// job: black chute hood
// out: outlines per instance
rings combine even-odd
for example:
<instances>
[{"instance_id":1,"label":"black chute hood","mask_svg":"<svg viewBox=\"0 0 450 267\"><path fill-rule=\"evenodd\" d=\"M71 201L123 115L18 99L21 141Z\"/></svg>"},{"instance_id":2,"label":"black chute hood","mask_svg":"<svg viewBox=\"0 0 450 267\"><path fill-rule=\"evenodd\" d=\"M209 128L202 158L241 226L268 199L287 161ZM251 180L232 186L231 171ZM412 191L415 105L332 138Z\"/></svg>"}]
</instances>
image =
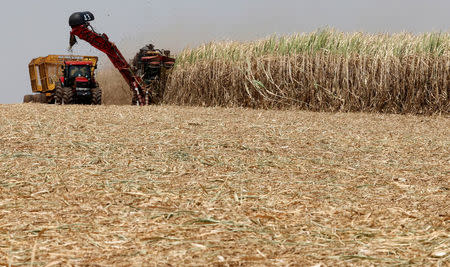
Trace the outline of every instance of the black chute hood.
<instances>
[{"instance_id":1,"label":"black chute hood","mask_svg":"<svg viewBox=\"0 0 450 267\"><path fill-rule=\"evenodd\" d=\"M88 11L84 11L86 12L77 12L72 14L69 19L69 24L72 28L73 27L85 24L90 21L92 21L95 19L94 15L90 12Z\"/></svg>"}]
</instances>

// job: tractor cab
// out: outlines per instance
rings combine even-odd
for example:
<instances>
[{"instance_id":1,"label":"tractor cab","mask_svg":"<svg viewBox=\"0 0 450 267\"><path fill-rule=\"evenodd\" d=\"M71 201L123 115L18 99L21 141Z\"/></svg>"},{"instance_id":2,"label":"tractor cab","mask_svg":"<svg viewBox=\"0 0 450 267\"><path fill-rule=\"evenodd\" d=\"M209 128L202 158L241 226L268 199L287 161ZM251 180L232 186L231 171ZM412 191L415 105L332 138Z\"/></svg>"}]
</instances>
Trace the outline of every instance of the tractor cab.
<instances>
[{"instance_id":1,"label":"tractor cab","mask_svg":"<svg viewBox=\"0 0 450 267\"><path fill-rule=\"evenodd\" d=\"M94 70L93 63L89 61L66 61L63 67L64 72L63 75L63 82L65 87L71 87L76 86L78 87L77 83L81 82L84 83L82 87L90 87L85 83L90 83L93 79L93 72Z\"/></svg>"},{"instance_id":2,"label":"tractor cab","mask_svg":"<svg viewBox=\"0 0 450 267\"><path fill-rule=\"evenodd\" d=\"M92 63L88 62L91 64L68 64L68 77L71 78L81 77L90 78L91 76Z\"/></svg>"},{"instance_id":3,"label":"tractor cab","mask_svg":"<svg viewBox=\"0 0 450 267\"><path fill-rule=\"evenodd\" d=\"M66 61L63 66L63 77L61 77L61 82L64 87L70 87L74 89L79 96L89 95L91 88L97 87L94 76L94 71L95 67L91 61Z\"/></svg>"}]
</instances>

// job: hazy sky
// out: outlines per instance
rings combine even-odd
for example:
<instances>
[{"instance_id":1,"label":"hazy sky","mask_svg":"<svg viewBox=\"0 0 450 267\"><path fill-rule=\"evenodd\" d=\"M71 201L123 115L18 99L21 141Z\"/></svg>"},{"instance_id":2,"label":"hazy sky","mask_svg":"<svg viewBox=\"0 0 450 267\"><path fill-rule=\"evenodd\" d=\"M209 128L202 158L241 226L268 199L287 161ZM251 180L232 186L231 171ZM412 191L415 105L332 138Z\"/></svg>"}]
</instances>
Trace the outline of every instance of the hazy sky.
<instances>
[{"instance_id":1,"label":"hazy sky","mask_svg":"<svg viewBox=\"0 0 450 267\"><path fill-rule=\"evenodd\" d=\"M73 12L90 10L97 19L91 23L98 32L107 33L111 40L115 42L128 59L144 44L151 42L158 47L177 51L188 46L192 47L207 41L228 39L247 40L261 38L274 33L283 34L311 31L321 27L328 26L344 31L389 32L407 31L416 33L432 31L450 31L450 0L302 0L228 0L224 1L208 0L135 0L126 1L110 0L84 0L72 1L50 0L1 0L2 11L0 17L0 25L1 35L0 50L2 61L0 68L0 103L20 103L24 94L31 92L29 81L27 65L32 58L52 54L67 54L70 27L67 20ZM99 52L82 41L74 49L73 54L88 54L100 56Z\"/></svg>"}]
</instances>

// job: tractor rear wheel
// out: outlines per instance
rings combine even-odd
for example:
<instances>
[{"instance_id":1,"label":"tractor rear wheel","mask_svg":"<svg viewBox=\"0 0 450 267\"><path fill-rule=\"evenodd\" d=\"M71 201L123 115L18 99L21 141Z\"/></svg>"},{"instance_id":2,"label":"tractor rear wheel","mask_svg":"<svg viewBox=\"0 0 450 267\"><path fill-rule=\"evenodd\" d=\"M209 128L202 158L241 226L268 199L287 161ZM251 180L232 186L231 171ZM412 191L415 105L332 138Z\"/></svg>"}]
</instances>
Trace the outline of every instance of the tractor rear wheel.
<instances>
[{"instance_id":1,"label":"tractor rear wheel","mask_svg":"<svg viewBox=\"0 0 450 267\"><path fill-rule=\"evenodd\" d=\"M29 103L33 101L33 96L31 95L25 95L23 99L23 103Z\"/></svg>"},{"instance_id":2,"label":"tractor rear wheel","mask_svg":"<svg viewBox=\"0 0 450 267\"><path fill-rule=\"evenodd\" d=\"M92 99L91 103L94 105L101 105L102 103L102 92L101 88L97 87L92 89Z\"/></svg>"},{"instance_id":3,"label":"tractor rear wheel","mask_svg":"<svg viewBox=\"0 0 450 267\"><path fill-rule=\"evenodd\" d=\"M68 87L63 87L65 88L62 88L62 98L61 104L66 105L74 104L74 93L72 89L73 88Z\"/></svg>"}]
</instances>

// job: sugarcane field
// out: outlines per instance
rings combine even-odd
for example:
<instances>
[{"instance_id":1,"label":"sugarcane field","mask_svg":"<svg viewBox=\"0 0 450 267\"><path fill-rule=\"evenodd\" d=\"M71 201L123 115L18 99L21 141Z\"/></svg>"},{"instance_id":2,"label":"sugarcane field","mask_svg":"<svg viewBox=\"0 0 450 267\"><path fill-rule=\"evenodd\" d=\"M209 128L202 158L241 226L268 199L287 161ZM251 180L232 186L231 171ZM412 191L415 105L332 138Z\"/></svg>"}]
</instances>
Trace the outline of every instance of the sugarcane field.
<instances>
[{"instance_id":1,"label":"sugarcane field","mask_svg":"<svg viewBox=\"0 0 450 267\"><path fill-rule=\"evenodd\" d=\"M7 3L12 10L0 20L4 26L13 16L31 23L11 26L4 32L21 32L33 40L22 44L13 33L0 49L25 52L7 55L0 101L0 266L301 266L316 267L339 266L450 266L450 25L446 15L450 4L445 1L433 0L429 6L415 0L408 1L348 4L326 0L327 6L304 1L258 2L231 0L227 3L200 1L166 3L142 0L132 4L112 1L57 3L47 0L29 4L30 11L22 11L20 1ZM342 12L342 16L317 17L313 11ZM47 18L41 17L43 9L58 12Z\"/></svg>"}]
</instances>

